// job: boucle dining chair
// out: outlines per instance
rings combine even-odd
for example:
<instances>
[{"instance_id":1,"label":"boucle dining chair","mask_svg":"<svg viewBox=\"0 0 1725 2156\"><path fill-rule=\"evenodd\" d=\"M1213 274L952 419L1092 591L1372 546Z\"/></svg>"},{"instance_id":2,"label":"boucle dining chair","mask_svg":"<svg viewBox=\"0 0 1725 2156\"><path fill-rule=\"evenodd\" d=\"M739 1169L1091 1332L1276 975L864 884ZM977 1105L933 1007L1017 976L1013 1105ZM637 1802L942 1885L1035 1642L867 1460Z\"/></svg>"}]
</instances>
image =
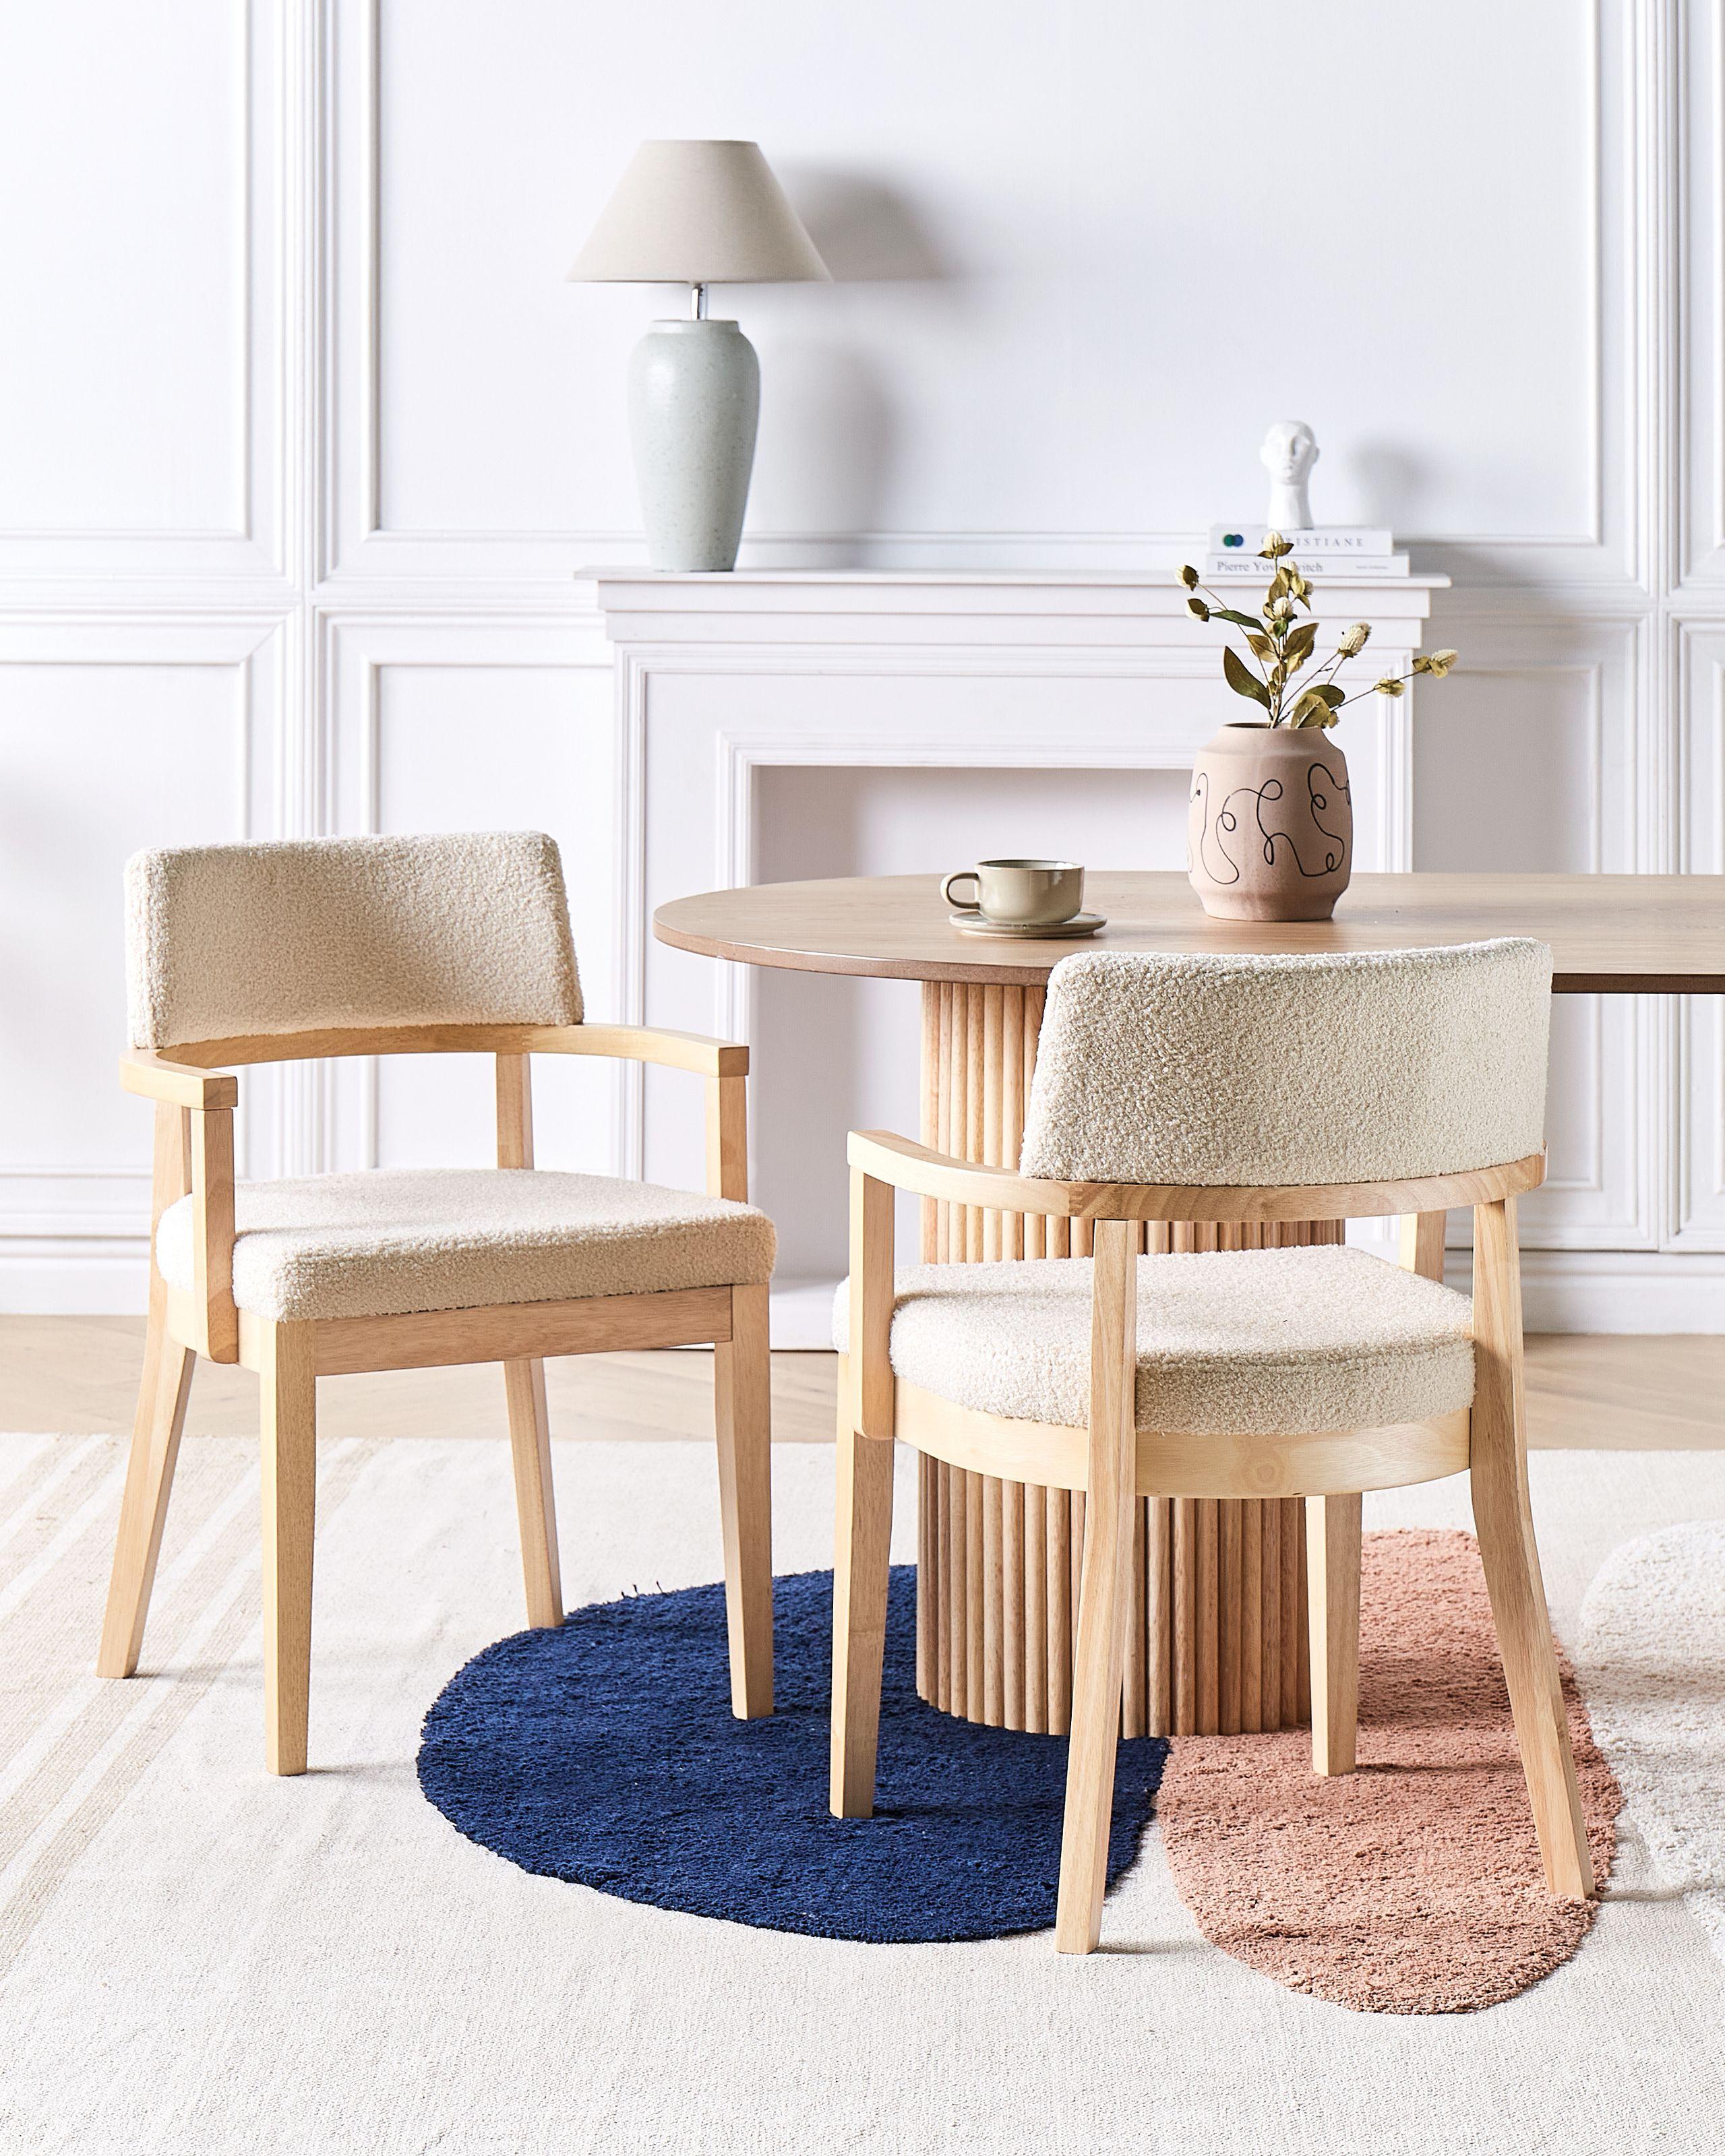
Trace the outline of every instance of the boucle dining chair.
<instances>
[{"instance_id":1,"label":"boucle dining chair","mask_svg":"<svg viewBox=\"0 0 1725 2156\"><path fill-rule=\"evenodd\" d=\"M742 1718L770 1713L773 1702L768 1300L775 1233L747 1200L746 1048L675 1032L585 1022L557 848L537 833L484 833L189 847L138 855L126 868L130 1040L121 1083L157 1103L147 1346L97 1669L121 1678L136 1668L195 1357L251 1368L261 1378L264 1647L267 1767L285 1775L306 1768L316 1471L316 1385L319 1376L495 1361L503 1367L530 1625L556 1627L563 1617L543 1366L544 1357L703 1343L715 1346L716 1414L732 1711ZM457 1052L495 1056L496 1168L382 1170L235 1184L234 1067L319 1058ZM624 1058L701 1074L707 1087L707 1194L534 1168L530 1059L535 1053Z\"/></svg>"},{"instance_id":2,"label":"boucle dining chair","mask_svg":"<svg viewBox=\"0 0 1725 2156\"><path fill-rule=\"evenodd\" d=\"M1594 1886L1528 1503L1516 1199L1542 1182L1551 953L1521 938L1441 949L1282 957L1085 953L1052 970L1019 1173L956 1160L887 1132L851 1133L850 1273L836 1314L841 1368L830 1808L843 1818L873 1811L896 1439L966 1471L1086 1493L1055 1947L1087 1953L1099 1941L1120 1717L1136 1497L1307 1498L1314 1769L1352 1771L1357 1720L1361 1492L1470 1471L1476 1526L1548 1889L1556 1897L1591 1897ZM894 1268L893 1192L1094 1223L1094 1257ZM1405 1270L1343 1245L1141 1256L1142 1222L1258 1222L1412 1216L1425 1265ZM1472 1299L1430 1279L1447 1208L1474 1209Z\"/></svg>"}]
</instances>

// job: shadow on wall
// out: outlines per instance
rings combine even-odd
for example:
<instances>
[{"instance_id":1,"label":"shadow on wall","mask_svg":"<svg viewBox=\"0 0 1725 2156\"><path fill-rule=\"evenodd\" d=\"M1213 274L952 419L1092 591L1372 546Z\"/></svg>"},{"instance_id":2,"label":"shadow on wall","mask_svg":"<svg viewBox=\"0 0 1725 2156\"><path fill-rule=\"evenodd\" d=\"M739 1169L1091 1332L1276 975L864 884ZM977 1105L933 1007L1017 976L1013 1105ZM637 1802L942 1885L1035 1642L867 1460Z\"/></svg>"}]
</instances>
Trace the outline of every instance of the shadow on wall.
<instances>
[{"instance_id":1,"label":"shadow on wall","mask_svg":"<svg viewBox=\"0 0 1725 2156\"><path fill-rule=\"evenodd\" d=\"M792 166L786 168L787 191L836 282L949 281L952 275L927 226L911 203L897 191L865 176Z\"/></svg>"},{"instance_id":2,"label":"shadow on wall","mask_svg":"<svg viewBox=\"0 0 1725 2156\"><path fill-rule=\"evenodd\" d=\"M869 354L837 338L795 335L762 341L763 377L760 445L743 545L744 566L863 567L859 535L880 529L894 461L895 418L880 370Z\"/></svg>"},{"instance_id":3,"label":"shadow on wall","mask_svg":"<svg viewBox=\"0 0 1725 2156\"><path fill-rule=\"evenodd\" d=\"M1427 494L1430 472L1423 460L1396 443L1367 439L1357 444L1345 459L1358 488L1364 522L1387 526L1398 533L1419 531L1421 521L1420 504Z\"/></svg>"},{"instance_id":4,"label":"shadow on wall","mask_svg":"<svg viewBox=\"0 0 1725 2156\"><path fill-rule=\"evenodd\" d=\"M1347 467L1357 486L1363 522L1389 526L1401 546L1413 541L1414 572L1440 567L1462 589L1484 585L1534 587L1539 579L1532 569L1522 573L1507 565L1502 553L1450 538L1442 540L1443 554L1434 562L1417 536L1441 520L1430 511L1435 473L1431 463L1397 442L1366 439L1348 454ZM1433 617L1424 639L1428 649L1449 640L1444 620L1456 603L1454 593L1433 593ZM1457 829L1471 829L1471 820L1465 816ZM1437 865L1421 859L1419 867Z\"/></svg>"},{"instance_id":5,"label":"shadow on wall","mask_svg":"<svg viewBox=\"0 0 1725 2156\"><path fill-rule=\"evenodd\" d=\"M883 370L870 349L829 327L821 334L787 334L762 341L763 394L760 450L744 547L746 563L771 567L792 555L798 566L861 567L861 535L881 529L898 444L896 416ZM871 316L901 311L918 295L946 305L958 281L915 206L896 190L867 176L791 165L782 172L788 192L838 285L903 286L905 297L870 306ZM850 311L836 293L830 317L842 325Z\"/></svg>"}]
</instances>

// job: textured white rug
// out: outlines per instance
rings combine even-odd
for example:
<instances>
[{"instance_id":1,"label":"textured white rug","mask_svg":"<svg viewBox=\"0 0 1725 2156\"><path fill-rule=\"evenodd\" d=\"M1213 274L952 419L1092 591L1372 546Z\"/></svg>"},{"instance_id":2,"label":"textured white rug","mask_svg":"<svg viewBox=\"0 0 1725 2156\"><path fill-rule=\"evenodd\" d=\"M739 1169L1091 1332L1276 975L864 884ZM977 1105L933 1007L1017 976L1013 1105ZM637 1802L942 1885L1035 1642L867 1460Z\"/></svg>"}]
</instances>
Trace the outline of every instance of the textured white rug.
<instances>
[{"instance_id":1,"label":"textured white rug","mask_svg":"<svg viewBox=\"0 0 1725 2156\"><path fill-rule=\"evenodd\" d=\"M1633 1540L1613 1553L1589 1589L1581 1613L1577 1661L1597 1738L1609 1759L1659 1882L1684 1897L1721 1959L1725 1961L1725 1522L1681 1525Z\"/></svg>"},{"instance_id":2,"label":"textured white rug","mask_svg":"<svg viewBox=\"0 0 1725 2156\"><path fill-rule=\"evenodd\" d=\"M240 1440L188 1441L141 1678L111 1686L89 1676L119 1484L121 1448L105 1440L0 1438L0 2149L7 2156L208 2156L270 2149L318 2156L645 2156L843 2149L899 2156L1187 2151L1341 2156L1615 2156L1717 2151L1725 2110L1725 1973L1681 1898L1651 1882L1633 1839L1598 1926L1576 1958L1523 1996L1473 2017L1370 2017L1290 1993L1204 1943L1173 1891L1155 1835L1106 1910L1105 1953L1059 1961L1044 1936L973 1946L876 1948L764 1933L638 1907L522 1873L459 1838L418 1795L412 1764L421 1713L460 1661L521 1620L505 1451L482 1442L331 1443L323 1456L311 1775L282 1784L261 1773L254 1459ZM567 1590L572 1600L716 1575L714 1476L706 1447L619 1443L558 1448ZM1684 1520L1725 1516L1725 1460L1693 1455L1539 1456L1535 1493L1560 1624L1573 1647L1582 1591L1615 1543ZM778 1562L789 1569L826 1561L833 1459L824 1449L786 1448L778 1457ZM1465 1491L1454 1482L1376 1502L1373 1524L1466 1525Z\"/></svg>"}]
</instances>

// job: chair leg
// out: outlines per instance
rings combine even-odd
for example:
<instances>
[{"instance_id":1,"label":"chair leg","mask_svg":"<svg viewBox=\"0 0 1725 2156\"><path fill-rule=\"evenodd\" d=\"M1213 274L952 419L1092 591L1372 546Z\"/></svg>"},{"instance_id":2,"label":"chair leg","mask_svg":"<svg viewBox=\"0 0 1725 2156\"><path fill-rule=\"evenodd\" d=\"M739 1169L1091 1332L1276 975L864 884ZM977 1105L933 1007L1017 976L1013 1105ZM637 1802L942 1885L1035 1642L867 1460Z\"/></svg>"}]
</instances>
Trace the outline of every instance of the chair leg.
<instances>
[{"instance_id":1,"label":"chair leg","mask_svg":"<svg viewBox=\"0 0 1725 2156\"><path fill-rule=\"evenodd\" d=\"M1055 1943L1059 1953L1089 1953L1098 1943L1112 1816L1117 1748L1121 1718L1136 1495L1136 1223L1097 1222L1094 1245L1091 1401L1083 1567L1074 1659L1070 1731Z\"/></svg>"},{"instance_id":2,"label":"chair leg","mask_svg":"<svg viewBox=\"0 0 1725 2156\"><path fill-rule=\"evenodd\" d=\"M1555 1897L1592 1898L1595 1885L1531 1514L1526 1464L1524 1369L1515 1200L1475 1208L1475 1325L1476 1381L1471 1427L1471 1483L1476 1527L1547 1885Z\"/></svg>"},{"instance_id":3,"label":"chair leg","mask_svg":"<svg viewBox=\"0 0 1725 2156\"><path fill-rule=\"evenodd\" d=\"M279 1323L265 1328L260 1363L264 1640L267 1770L291 1776L306 1768L316 1463L315 1329L311 1324Z\"/></svg>"},{"instance_id":4,"label":"chair leg","mask_svg":"<svg viewBox=\"0 0 1725 2156\"><path fill-rule=\"evenodd\" d=\"M890 1545L893 1509L895 1445L890 1438L869 1438L855 1432L847 1388L841 1386L838 1438L829 1807L836 1818L869 1818L873 1813L886 1626L890 1586Z\"/></svg>"},{"instance_id":5,"label":"chair leg","mask_svg":"<svg viewBox=\"0 0 1725 2156\"><path fill-rule=\"evenodd\" d=\"M120 1516L110 1587L96 1665L99 1676L125 1678L134 1672L139 1657L195 1362L194 1353L168 1335L159 1296L153 1295L141 1379Z\"/></svg>"},{"instance_id":6,"label":"chair leg","mask_svg":"<svg viewBox=\"0 0 1725 2156\"><path fill-rule=\"evenodd\" d=\"M1358 1493L1309 1497L1306 1503L1313 1771L1322 1776L1347 1774L1355 1771L1358 1724L1362 1498Z\"/></svg>"},{"instance_id":7,"label":"chair leg","mask_svg":"<svg viewBox=\"0 0 1725 2156\"><path fill-rule=\"evenodd\" d=\"M1471 1479L1476 1526L1547 1885L1555 1897L1591 1898L1596 1890L1531 1517L1525 1497L1502 1487L1498 1477L1476 1466Z\"/></svg>"},{"instance_id":8,"label":"chair leg","mask_svg":"<svg viewBox=\"0 0 1725 2156\"><path fill-rule=\"evenodd\" d=\"M767 1286L762 1285L732 1290L732 1337L715 1348L715 1401L732 1708L737 1718L755 1718L773 1712L773 1609L772 1554L770 1361Z\"/></svg>"},{"instance_id":9,"label":"chair leg","mask_svg":"<svg viewBox=\"0 0 1725 2156\"><path fill-rule=\"evenodd\" d=\"M557 1628L564 1619L543 1361L537 1359L507 1361L504 1368L514 1481L529 1625L534 1628Z\"/></svg>"}]
</instances>

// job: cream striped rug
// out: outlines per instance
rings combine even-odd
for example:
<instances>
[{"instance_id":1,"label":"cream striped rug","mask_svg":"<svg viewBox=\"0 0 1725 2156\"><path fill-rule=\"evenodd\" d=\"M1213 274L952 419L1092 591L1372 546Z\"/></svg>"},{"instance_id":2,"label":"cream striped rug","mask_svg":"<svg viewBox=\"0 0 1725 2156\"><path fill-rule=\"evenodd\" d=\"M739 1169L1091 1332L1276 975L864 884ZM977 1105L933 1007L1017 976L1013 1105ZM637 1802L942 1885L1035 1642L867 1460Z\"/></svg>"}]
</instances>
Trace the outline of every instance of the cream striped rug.
<instances>
[{"instance_id":1,"label":"cream striped rug","mask_svg":"<svg viewBox=\"0 0 1725 2156\"><path fill-rule=\"evenodd\" d=\"M82 1618L101 1589L124 1476L124 1450L109 1439L13 1439L0 1453L0 1626L6 1675L0 1690L0 1972L13 1963L69 1871L257 1625L259 1471L253 1445L216 1440L190 1445L175 1486L175 1545L157 1577L146 1678L121 1685L93 1676L90 1641L70 1620L73 1606ZM326 1506L340 1506L375 1444L351 1440L327 1447L320 1469Z\"/></svg>"},{"instance_id":2,"label":"cream striped rug","mask_svg":"<svg viewBox=\"0 0 1725 2156\"><path fill-rule=\"evenodd\" d=\"M420 1797L412 1768L419 1717L454 1668L521 1619L506 1448L487 1441L332 1443L323 1450L311 1775L284 1784L262 1774L254 1448L239 1440L187 1440L141 1676L121 1686L90 1676L122 1457L110 1440L0 1438L0 2156L205 2156L280 2149L311 2156L659 2156L838 2148L910 2156L1212 2150L1332 2156L1582 2156L1712 2149L1725 2105L1725 1974L1686 1907L1627 1847L1601 1918L1574 1959L1517 1999L1466 2018L1369 2016L1287 1991L1204 1943L1172 1887L1156 1834L1106 1910L1104 1953L1058 1961L1044 1935L963 1947L867 1948L711 1923L527 1876L459 1838ZM712 1578L717 1570L714 1473L706 1446L564 1443L556 1460L571 1600ZM1560 1626L1571 1639L1583 1591L1615 1543L1725 1512L1725 1460L1676 1455L1536 1459L1536 1496ZM778 1456L778 1558L786 1569L827 1561L832 1455L788 1446ZM1377 1502L1371 1525L1465 1525L1466 1493L1449 1483Z\"/></svg>"}]
</instances>

